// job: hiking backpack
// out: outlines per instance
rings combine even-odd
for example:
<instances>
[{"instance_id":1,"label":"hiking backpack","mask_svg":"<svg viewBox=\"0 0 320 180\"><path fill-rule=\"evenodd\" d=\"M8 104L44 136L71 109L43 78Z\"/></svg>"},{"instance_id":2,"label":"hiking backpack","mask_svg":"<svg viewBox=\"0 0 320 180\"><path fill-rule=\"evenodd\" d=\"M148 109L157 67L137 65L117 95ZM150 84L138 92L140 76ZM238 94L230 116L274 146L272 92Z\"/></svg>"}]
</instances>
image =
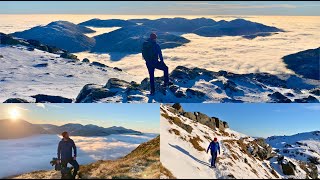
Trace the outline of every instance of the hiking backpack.
<instances>
[{"instance_id":1,"label":"hiking backpack","mask_svg":"<svg viewBox=\"0 0 320 180\"><path fill-rule=\"evenodd\" d=\"M152 43L153 42L145 41L142 46L142 55L145 61L152 61L157 59L156 53L155 51L154 44Z\"/></svg>"}]
</instances>

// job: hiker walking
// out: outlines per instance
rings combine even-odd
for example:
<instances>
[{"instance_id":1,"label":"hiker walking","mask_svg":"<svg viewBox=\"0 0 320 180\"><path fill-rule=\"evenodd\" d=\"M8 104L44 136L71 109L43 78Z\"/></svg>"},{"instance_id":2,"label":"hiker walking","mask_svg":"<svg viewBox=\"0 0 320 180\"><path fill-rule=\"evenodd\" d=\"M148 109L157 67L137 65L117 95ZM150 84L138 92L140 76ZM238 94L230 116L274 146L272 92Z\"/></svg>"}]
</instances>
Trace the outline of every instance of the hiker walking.
<instances>
[{"instance_id":1,"label":"hiker walking","mask_svg":"<svg viewBox=\"0 0 320 180\"><path fill-rule=\"evenodd\" d=\"M168 68L164 62L161 49L157 42L156 43L157 37L158 36L154 33L150 33L150 38L143 43L142 51L142 55L145 61L146 61L146 65L149 73L150 81L150 90L151 88L150 94L154 96L155 90L154 73L155 69L158 69L164 71L164 87L167 87L169 82Z\"/></svg>"},{"instance_id":2,"label":"hiker walking","mask_svg":"<svg viewBox=\"0 0 320 180\"><path fill-rule=\"evenodd\" d=\"M72 176L75 180L75 178L79 169L79 165L77 161L76 160L77 154L77 150L76 146L74 142L69 136L68 132L63 132L62 134L63 138L62 139L59 143L57 152L58 158L58 163L61 163L61 169L62 167L61 173L63 178L65 172L64 172L67 167L68 163L72 165L74 169ZM72 153L73 151L73 155L72 157Z\"/></svg>"},{"instance_id":3,"label":"hiker walking","mask_svg":"<svg viewBox=\"0 0 320 180\"><path fill-rule=\"evenodd\" d=\"M207 152L207 154L210 148L212 158L211 161L211 168L216 168L216 160L218 155L218 151L220 156L220 146L217 138L213 138L215 139L210 143L208 147Z\"/></svg>"}]
</instances>

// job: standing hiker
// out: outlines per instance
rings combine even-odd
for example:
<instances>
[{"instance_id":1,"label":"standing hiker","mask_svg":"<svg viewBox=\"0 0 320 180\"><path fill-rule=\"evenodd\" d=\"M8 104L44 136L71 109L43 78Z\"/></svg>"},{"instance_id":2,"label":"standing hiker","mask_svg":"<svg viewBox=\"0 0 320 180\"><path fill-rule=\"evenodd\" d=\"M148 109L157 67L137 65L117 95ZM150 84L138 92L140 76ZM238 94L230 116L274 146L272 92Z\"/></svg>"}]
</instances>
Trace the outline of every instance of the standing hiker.
<instances>
[{"instance_id":1,"label":"standing hiker","mask_svg":"<svg viewBox=\"0 0 320 180\"><path fill-rule=\"evenodd\" d=\"M72 176L73 176L74 180L76 176L79 169L79 165L77 161L76 162L77 153L77 149L74 142L69 136L68 132L63 132L62 134L63 138L62 139L59 143L57 152L58 158L58 163L61 163L62 170L61 172L63 176L63 170L67 168L67 165L68 163L72 165L74 169ZM72 150L73 152L73 157L72 154Z\"/></svg>"},{"instance_id":2,"label":"standing hiker","mask_svg":"<svg viewBox=\"0 0 320 180\"><path fill-rule=\"evenodd\" d=\"M220 146L217 138L213 138L215 139L209 144L209 146L207 150L207 154L210 148L212 158L211 161L211 168L216 168L216 160L218 155L218 151L220 156Z\"/></svg>"},{"instance_id":3,"label":"standing hiker","mask_svg":"<svg viewBox=\"0 0 320 180\"><path fill-rule=\"evenodd\" d=\"M150 33L150 38L143 43L142 51L142 55L145 61L146 61L146 65L149 73L150 79L150 90L151 88L150 94L154 96L155 90L154 73L155 69L158 69L164 71L164 87L167 87L169 82L168 68L164 62L161 49L159 45L158 45L156 41L158 36L154 33Z\"/></svg>"}]
</instances>

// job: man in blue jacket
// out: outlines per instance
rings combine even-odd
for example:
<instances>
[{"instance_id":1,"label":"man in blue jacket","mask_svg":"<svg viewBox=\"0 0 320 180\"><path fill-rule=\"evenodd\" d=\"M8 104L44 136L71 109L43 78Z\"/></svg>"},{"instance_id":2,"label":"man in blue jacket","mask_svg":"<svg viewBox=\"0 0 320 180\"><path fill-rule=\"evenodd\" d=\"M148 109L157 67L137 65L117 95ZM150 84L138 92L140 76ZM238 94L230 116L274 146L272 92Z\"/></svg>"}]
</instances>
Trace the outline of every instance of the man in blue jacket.
<instances>
[{"instance_id":1,"label":"man in blue jacket","mask_svg":"<svg viewBox=\"0 0 320 180\"><path fill-rule=\"evenodd\" d=\"M209 145L208 149L207 150L207 154L210 148L212 158L211 161L211 168L216 168L216 160L218 155L218 151L220 156L220 146L217 138L214 138L214 142L213 140Z\"/></svg>"},{"instance_id":2,"label":"man in blue jacket","mask_svg":"<svg viewBox=\"0 0 320 180\"><path fill-rule=\"evenodd\" d=\"M168 68L164 62L161 49L159 45L156 41L157 40L157 36L155 33L151 33L149 39L143 43L142 52L143 58L145 59L149 74L150 80L150 90L151 88L150 94L154 96L155 90L154 73L155 69L158 69L164 71L164 87L167 87L169 82Z\"/></svg>"},{"instance_id":3,"label":"man in blue jacket","mask_svg":"<svg viewBox=\"0 0 320 180\"><path fill-rule=\"evenodd\" d=\"M69 136L68 132L63 132L62 134L63 138L62 139L59 143L57 152L58 162L59 163L61 163L62 170L63 169L67 168L67 164L70 163L73 167L74 168L73 175L72 173L74 180L76 176L79 169L79 165L77 161L76 162L77 153L77 149L74 142ZM73 150L73 154L72 156L72 152Z\"/></svg>"}]
</instances>

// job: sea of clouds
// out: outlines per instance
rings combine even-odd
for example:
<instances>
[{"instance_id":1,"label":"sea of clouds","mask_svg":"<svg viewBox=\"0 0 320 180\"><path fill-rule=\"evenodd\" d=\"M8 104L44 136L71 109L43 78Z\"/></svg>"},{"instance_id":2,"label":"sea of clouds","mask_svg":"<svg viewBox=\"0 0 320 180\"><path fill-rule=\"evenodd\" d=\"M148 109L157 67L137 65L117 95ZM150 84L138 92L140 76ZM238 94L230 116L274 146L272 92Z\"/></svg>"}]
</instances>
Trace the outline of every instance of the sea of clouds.
<instances>
[{"instance_id":1,"label":"sea of clouds","mask_svg":"<svg viewBox=\"0 0 320 180\"><path fill-rule=\"evenodd\" d=\"M58 144L61 139L58 135L39 135L30 137L18 139L4 140L0 140L0 178L6 177L39 170L49 170L54 168L49 164L53 157L57 157L57 148ZM157 136L156 134L145 134L141 135L113 135L101 137L85 137L75 136L71 137L74 141L77 147L78 153L77 161L81 164L86 164L100 160L111 160L120 158L128 154L142 143L148 141Z\"/></svg>"},{"instance_id":2,"label":"sea of clouds","mask_svg":"<svg viewBox=\"0 0 320 180\"><path fill-rule=\"evenodd\" d=\"M247 73L266 72L274 74L289 73L294 73L288 69L282 60L283 56L308 49L319 47L320 31L319 33L320 23L320 16L228 16L186 16L186 18L194 18L203 17L212 18L215 20L231 20L237 18L243 18L248 20L283 29L285 32L266 37L261 37L251 40L246 39L238 36L234 37L203 37L193 34L185 34L182 36L192 41L184 46L176 48L163 50L165 60L171 72L177 66L197 67L215 71L224 70L236 73ZM175 17L173 16L133 16L99 15L54 15L50 16L40 15L35 16L30 14L28 18L23 18L17 15L0 15L0 31L8 33L14 32L20 30L24 30L36 25L44 25L52 21L61 20L65 20L78 23L94 18L106 19L115 18L125 19L136 18L145 18L154 19L164 17ZM81 59L86 57L93 61L98 61L114 67L118 67L134 75L138 76L141 80L148 76L147 70L145 67L145 63L140 54L130 55L116 61L111 59L109 54L94 54L87 52L76 53ZM117 29L106 28L98 30L97 34ZM157 76L162 75L162 72L156 71Z\"/></svg>"}]
</instances>

